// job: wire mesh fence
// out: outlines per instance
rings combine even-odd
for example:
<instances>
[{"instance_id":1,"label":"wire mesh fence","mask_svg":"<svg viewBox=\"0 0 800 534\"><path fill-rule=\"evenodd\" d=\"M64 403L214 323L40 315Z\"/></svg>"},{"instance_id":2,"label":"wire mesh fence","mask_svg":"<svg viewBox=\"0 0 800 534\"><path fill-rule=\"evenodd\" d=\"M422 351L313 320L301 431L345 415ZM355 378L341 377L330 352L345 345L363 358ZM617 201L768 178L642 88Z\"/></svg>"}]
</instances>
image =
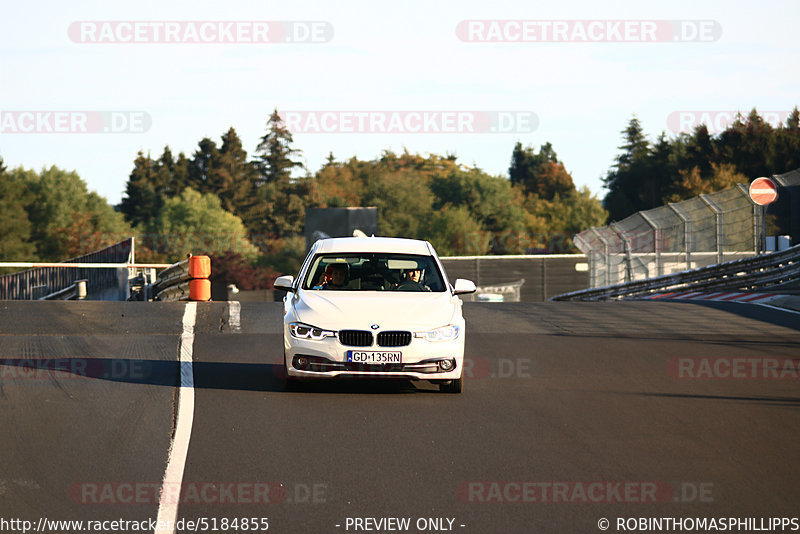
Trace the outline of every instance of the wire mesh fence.
<instances>
[{"instance_id":1,"label":"wire mesh fence","mask_svg":"<svg viewBox=\"0 0 800 534\"><path fill-rule=\"evenodd\" d=\"M754 255L758 249L759 235L758 229L760 210L750 199L745 184L738 184L731 188L634 214L623 220L601 228L592 228L578 234L573 238L576 245L588 258L590 271L590 287L598 287L644 279L696 268Z\"/></svg>"}]
</instances>

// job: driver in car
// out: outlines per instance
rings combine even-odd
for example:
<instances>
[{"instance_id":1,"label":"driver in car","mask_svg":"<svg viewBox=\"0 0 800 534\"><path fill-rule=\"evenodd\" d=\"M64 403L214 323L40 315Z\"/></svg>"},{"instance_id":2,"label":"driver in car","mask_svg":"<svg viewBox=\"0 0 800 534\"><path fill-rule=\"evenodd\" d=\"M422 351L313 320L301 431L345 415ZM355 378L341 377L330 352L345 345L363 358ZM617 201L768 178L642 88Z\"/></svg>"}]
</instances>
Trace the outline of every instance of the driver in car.
<instances>
[{"instance_id":1,"label":"driver in car","mask_svg":"<svg viewBox=\"0 0 800 534\"><path fill-rule=\"evenodd\" d=\"M416 267L416 268L407 269L403 274L404 278L397 287L398 290L417 291L431 291L431 289L421 283L422 272L420 268Z\"/></svg>"}]
</instances>

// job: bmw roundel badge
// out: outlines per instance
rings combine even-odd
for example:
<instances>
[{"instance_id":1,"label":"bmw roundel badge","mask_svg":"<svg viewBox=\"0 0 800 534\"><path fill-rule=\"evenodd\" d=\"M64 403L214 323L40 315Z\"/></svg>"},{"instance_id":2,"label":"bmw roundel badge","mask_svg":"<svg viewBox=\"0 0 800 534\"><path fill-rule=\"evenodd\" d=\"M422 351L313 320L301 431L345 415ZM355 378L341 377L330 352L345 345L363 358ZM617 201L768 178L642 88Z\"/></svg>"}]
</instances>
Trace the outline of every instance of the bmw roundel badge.
<instances>
[{"instance_id":1,"label":"bmw roundel badge","mask_svg":"<svg viewBox=\"0 0 800 534\"><path fill-rule=\"evenodd\" d=\"M379 325L375 324L372 324L371 327L371 329L376 330L379 328Z\"/></svg>"}]
</instances>

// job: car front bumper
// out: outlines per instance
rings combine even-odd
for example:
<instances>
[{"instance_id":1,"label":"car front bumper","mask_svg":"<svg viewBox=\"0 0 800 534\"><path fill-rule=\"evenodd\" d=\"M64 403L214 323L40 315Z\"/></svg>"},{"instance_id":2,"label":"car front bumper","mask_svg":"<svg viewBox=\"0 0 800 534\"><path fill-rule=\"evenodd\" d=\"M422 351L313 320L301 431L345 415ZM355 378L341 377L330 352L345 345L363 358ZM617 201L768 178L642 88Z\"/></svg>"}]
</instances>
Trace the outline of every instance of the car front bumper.
<instances>
[{"instance_id":1,"label":"car front bumper","mask_svg":"<svg viewBox=\"0 0 800 534\"><path fill-rule=\"evenodd\" d=\"M360 347L343 345L337 337L330 337L320 340L300 339L292 337L286 324L284 330L285 365L288 376L295 378L339 378L354 377L377 378L394 378L420 380L451 380L461 378L463 370L464 343L463 330L457 339L450 341L429 341L423 338L414 337L409 345L398 347L382 347L378 346ZM347 362L348 351L368 351L399 352L403 355L401 363L370 364ZM306 357L310 363L303 369L299 369L294 365L297 357ZM441 360L452 360L454 364L451 370L443 371L440 364Z\"/></svg>"}]
</instances>

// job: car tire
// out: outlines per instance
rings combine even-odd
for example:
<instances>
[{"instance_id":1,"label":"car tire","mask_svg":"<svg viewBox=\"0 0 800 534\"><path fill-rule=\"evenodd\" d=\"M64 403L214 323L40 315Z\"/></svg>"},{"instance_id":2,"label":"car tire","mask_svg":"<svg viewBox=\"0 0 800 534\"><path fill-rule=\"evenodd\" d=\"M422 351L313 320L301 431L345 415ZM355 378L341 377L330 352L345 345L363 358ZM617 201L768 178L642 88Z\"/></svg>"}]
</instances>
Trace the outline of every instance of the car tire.
<instances>
[{"instance_id":1,"label":"car tire","mask_svg":"<svg viewBox=\"0 0 800 534\"><path fill-rule=\"evenodd\" d=\"M439 385L440 392L445 393L453 393L458 394L462 392L463 386L463 377L460 378L441 383Z\"/></svg>"}]
</instances>

